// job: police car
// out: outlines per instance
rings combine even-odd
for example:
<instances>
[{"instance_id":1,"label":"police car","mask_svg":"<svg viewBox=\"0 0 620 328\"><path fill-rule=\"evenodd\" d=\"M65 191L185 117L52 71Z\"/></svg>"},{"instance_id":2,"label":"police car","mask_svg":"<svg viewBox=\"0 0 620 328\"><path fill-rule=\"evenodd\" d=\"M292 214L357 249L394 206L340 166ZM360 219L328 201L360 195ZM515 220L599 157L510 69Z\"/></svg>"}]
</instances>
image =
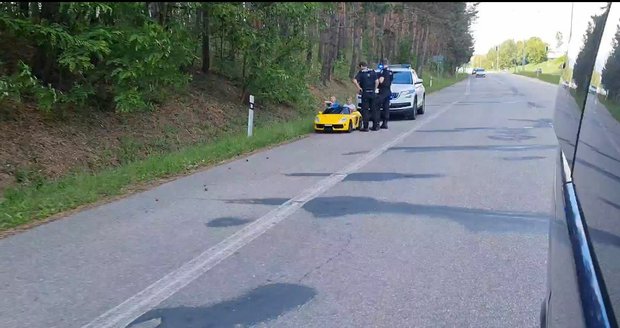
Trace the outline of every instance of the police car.
<instances>
[{"instance_id":1,"label":"police car","mask_svg":"<svg viewBox=\"0 0 620 328\"><path fill-rule=\"evenodd\" d=\"M397 64L395 65L389 65L389 69L393 71L393 80L391 86L390 111L390 115L397 114L403 114L409 119L416 119L417 114L424 114L425 110L425 88L423 84L423 80L419 78L415 70L411 68L411 65L405 64ZM361 109L361 96L357 95L357 106ZM380 69L375 71L379 73Z\"/></svg>"}]
</instances>

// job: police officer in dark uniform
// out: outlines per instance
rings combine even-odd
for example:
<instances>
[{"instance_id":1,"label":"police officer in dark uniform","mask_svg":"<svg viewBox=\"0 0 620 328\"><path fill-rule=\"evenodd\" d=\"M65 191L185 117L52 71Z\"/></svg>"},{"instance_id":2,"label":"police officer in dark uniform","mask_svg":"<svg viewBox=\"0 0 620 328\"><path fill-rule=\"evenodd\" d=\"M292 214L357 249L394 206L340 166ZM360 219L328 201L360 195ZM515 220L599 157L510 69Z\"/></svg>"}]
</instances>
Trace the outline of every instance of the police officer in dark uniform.
<instances>
[{"instance_id":1,"label":"police officer in dark uniform","mask_svg":"<svg viewBox=\"0 0 620 328\"><path fill-rule=\"evenodd\" d=\"M372 116L373 124L371 130L376 131L379 129L378 124L379 119L376 104L376 95L375 91L379 85L379 81L376 72L368 68L366 62L360 62L359 65L360 69L353 80L361 95L361 111L363 122L363 129L360 131L369 132L369 122L370 116Z\"/></svg>"},{"instance_id":2,"label":"police officer in dark uniform","mask_svg":"<svg viewBox=\"0 0 620 328\"><path fill-rule=\"evenodd\" d=\"M380 129L388 129L389 113L390 102L391 92L391 86L393 79L393 72L389 68L387 59L383 59L380 68L381 70L379 74L379 93L377 99L377 107L381 109L381 115L382 123Z\"/></svg>"}]
</instances>

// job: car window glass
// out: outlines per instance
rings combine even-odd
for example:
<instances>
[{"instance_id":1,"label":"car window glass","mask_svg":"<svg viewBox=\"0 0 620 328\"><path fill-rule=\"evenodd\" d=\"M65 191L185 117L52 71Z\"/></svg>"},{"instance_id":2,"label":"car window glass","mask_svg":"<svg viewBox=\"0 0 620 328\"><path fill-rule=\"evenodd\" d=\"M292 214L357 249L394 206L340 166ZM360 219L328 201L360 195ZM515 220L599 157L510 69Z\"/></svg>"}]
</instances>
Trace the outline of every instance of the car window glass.
<instances>
[{"instance_id":1,"label":"car window glass","mask_svg":"<svg viewBox=\"0 0 620 328\"><path fill-rule=\"evenodd\" d=\"M413 84L412 75L410 72L404 71L396 71L398 72L394 72L393 80L392 84Z\"/></svg>"},{"instance_id":2,"label":"car window glass","mask_svg":"<svg viewBox=\"0 0 620 328\"><path fill-rule=\"evenodd\" d=\"M582 115L582 111L588 91L593 66L604 26L600 23L605 19L604 14L606 3L574 3L572 27L567 45L557 63L558 68L564 67L561 72L560 83L556 97L554 117L553 121L556 134L562 150L568 161L570 167L572 168L576 142Z\"/></svg>"},{"instance_id":3,"label":"car window glass","mask_svg":"<svg viewBox=\"0 0 620 328\"><path fill-rule=\"evenodd\" d=\"M620 6L613 4L606 21L598 51L593 53L595 59L589 80L582 80L585 87L581 90L585 103L574 163L573 179L590 238L609 298L616 314L620 311L620 44Z\"/></svg>"}]
</instances>

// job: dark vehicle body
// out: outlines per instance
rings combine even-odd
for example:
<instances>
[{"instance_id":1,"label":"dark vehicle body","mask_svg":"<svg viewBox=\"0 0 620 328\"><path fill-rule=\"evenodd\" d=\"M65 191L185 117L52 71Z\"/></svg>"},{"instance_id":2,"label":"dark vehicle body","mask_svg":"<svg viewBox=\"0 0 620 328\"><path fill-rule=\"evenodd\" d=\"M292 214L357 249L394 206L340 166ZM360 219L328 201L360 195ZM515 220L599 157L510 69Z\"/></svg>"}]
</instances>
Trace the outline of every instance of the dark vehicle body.
<instances>
[{"instance_id":1,"label":"dark vehicle body","mask_svg":"<svg viewBox=\"0 0 620 328\"><path fill-rule=\"evenodd\" d=\"M555 214L550 225L547 291L541 312L541 327L617 327L620 304L620 55L620 3L573 3L570 37L565 51L566 59L557 90L553 123L560 147L557 160L555 198ZM597 86L600 91L592 92L590 85Z\"/></svg>"}]
</instances>

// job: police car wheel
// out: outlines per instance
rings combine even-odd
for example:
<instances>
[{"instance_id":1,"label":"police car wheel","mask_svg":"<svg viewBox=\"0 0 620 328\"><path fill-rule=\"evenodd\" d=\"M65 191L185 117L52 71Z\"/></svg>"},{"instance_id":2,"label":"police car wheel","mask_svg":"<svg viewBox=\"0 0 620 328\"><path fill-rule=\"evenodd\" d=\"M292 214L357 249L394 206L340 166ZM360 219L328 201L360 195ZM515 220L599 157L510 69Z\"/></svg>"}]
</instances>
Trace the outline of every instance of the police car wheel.
<instances>
[{"instance_id":1,"label":"police car wheel","mask_svg":"<svg viewBox=\"0 0 620 328\"><path fill-rule=\"evenodd\" d=\"M417 114L424 114L425 112L425 95L423 98L422 106L417 110Z\"/></svg>"},{"instance_id":2,"label":"police car wheel","mask_svg":"<svg viewBox=\"0 0 620 328\"><path fill-rule=\"evenodd\" d=\"M407 115L407 119L412 120L416 120L417 108L417 98L414 98L414 105L410 112L405 115Z\"/></svg>"}]
</instances>

